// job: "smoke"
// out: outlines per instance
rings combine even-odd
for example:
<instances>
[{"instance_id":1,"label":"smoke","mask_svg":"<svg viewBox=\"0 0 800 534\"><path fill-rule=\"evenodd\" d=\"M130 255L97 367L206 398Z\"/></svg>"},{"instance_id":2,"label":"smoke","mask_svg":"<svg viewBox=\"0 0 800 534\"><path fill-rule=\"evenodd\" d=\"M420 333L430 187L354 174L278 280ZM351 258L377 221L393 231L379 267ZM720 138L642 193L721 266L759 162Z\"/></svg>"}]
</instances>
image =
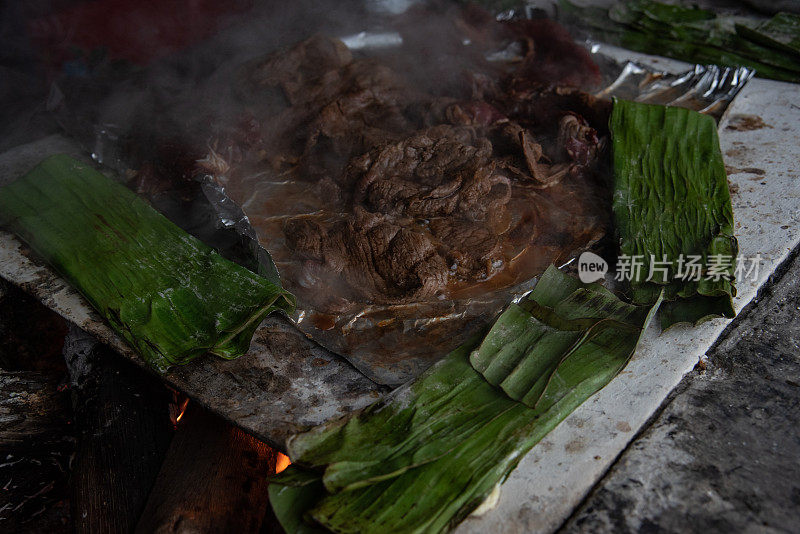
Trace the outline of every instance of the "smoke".
<instances>
[{"instance_id":1,"label":"smoke","mask_svg":"<svg viewBox=\"0 0 800 534\"><path fill-rule=\"evenodd\" d=\"M136 130L137 136L143 134L142 129L157 131L162 137L180 136L190 145L202 144L209 135L209 125L228 120L241 111L235 84L236 74L243 64L316 34L323 34L338 37L379 34L387 28L387 15L410 5L410 1L321 1L299 0L291 2L262 2L235 18L221 32L193 47L160 59L147 66L146 70L114 83L107 97L87 110L84 102L76 102L75 109L108 132L123 134Z\"/></svg>"},{"instance_id":2,"label":"smoke","mask_svg":"<svg viewBox=\"0 0 800 534\"><path fill-rule=\"evenodd\" d=\"M357 52L399 50L401 33L406 40L403 59L394 64L426 90L438 91L452 82L464 66L466 48L452 19L463 7L456 2L404 0L295 0L291 2L238 0L186 2L69 0L41 0L30 3L4 3L0 23L0 119L0 147L9 147L60 130L79 141L100 162L121 172L151 156L145 149L168 137L189 145L201 144L209 135L208 127L236 113L235 74L242 64L318 33L343 39ZM140 146L123 146L119 141L133 134ZM425 8L425 17L412 15Z\"/></svg>"},{"instance_id":3,"label":"smoke","mask_svg":"<svg viewBox=\"0 0 800 534\"><path fill-rule=\"evenodd\" d=\"M378 55L422 91L444 95L463 83L463 71L485 69L484 48L494 37L474 28L489 27L492 16L478 8L467 8L453 1L369 0L322 1L298 0L290 3L267 2L257 4L250 10L232 19L222 31L193 47L153 62L141 73L116 82L110 95L92 109L95 124L111 125L122 131L128 130L145 116L148 127L158 126L163 132L175 127L191 137L204 135L199 126L187 124L192 119L210 121L227 119L241 105L237 100L235 81L237 72L243 64L317 34L341 38L357 56Z\"/></svg>"}]
</instances>

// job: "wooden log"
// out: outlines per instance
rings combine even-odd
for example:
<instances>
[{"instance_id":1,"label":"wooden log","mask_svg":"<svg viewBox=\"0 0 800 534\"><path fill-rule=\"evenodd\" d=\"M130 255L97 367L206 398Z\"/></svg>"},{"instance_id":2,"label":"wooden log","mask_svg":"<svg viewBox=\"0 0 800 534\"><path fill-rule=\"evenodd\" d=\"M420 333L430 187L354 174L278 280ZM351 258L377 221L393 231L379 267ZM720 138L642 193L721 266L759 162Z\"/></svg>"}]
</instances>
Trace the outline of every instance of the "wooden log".
<instances>
[{"instance_id":1,"label":"wooden log","mask_svg":"<svg viewBox=\"0 0 800 534\"><path fill-rule=\"evenodd\" d=\"M61 353L62 343L67 330L67 322L40 302L0 278L0 368L9 371L34 371L60 378L66 371Z\"/></svg>"},{"instance_id":2,"label":"wooden log","mask_svg":"<svg viewBox=\"0 0 800 534\"><path fill-rule=\"evenodd\" d=\"M58 390L58 384L48 377L39 373L22 371L14 372L0 370L0 436L0 449L44 446L51 441L61 442L72 435L68 425L69 417L69 407L65 400L65 393Z\"/></svg>"},{"instance_id":3,"label":"wooden log","mask_svg":"<svg viewBox=\"0 0 800 534\"><path fill-rule=\"evenodd\" d=\"M75 444L69 393L61 386L67 371L60 353L66 327L65 321L36 300L0 279L0 532L46 532L54 534L72 532L69 501L69 467Z\"/></svg>"},{"instance_id":4,"label":"wooden log","mask_svg":"<svg viewBox=\"0 0 800 534\"><path fill-rule=\"evenodd\" d=\"M155 378L116 354L73 326L65 344L65 355L73 381L73 399L76 425L79 435L72 473L72 506L75 530L79 533L127 533L133 530L146 502L172 437L173 427L168 414L172 393Z\"/></svg>"},{"instance_id":5,"label":"wooden log","mask_svg":"<svg viewBox=\"0 0 800 534\"><path fill-rule=\"evenodd\" d=\"M68 393L58 388L59 381L45 374L26 371L0 371L0 532L71 532L69 506L64 500L67 490L69 461L75 446L70 420L71 413Z\"/></svg>"},{"instance_id":6,"label":"wooden log","mask_svg":"<svg viewBox=\"0 0 800 534\"><path fill-rule=\"evenodd\" d=\"M137 533L185 533L230 532L245 533L269 530L270 525L264 525L268 507L267 477L274 473L276 452L263 443L200 407L197 403L190 403L180 424L136 530Z\"/></svg>"}]
</instances>

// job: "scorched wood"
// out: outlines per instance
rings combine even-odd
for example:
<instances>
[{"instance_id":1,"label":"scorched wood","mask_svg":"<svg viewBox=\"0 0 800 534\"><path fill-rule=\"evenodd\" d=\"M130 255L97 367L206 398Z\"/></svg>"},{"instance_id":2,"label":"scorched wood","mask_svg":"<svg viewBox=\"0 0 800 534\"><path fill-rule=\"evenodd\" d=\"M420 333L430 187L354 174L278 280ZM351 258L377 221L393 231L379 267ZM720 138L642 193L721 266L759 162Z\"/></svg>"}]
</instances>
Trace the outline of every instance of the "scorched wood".
<instances>
[{"instance_id":1,"label":"scorched wood","mask_svg":"<svg viewBox=\"0 0 800 534\"><path fill-rule=\"evenodd\" d=\"M72 469L72 503L75 531L79 533L127 533L132 531L144 507L159 470L173 433L173 428L169 415L169 405L172 395L159 381L123 359L88 335L73 326L65 342L64 353L71 373L76 428L79 432L79 441Z\"/></svg>"},{"instance_id":2,"label":"scorched wood","mask_svg":"<svg viewBox=\"0 0 800 534\"><path fill-rule=\"evenodd\" d=\"M137 533L212 532L258 532L266 515L268 506L267 477L274 473L276 452L263 443L203 409L191 401L181 421L136 530Z\"/></svg>"}]
</instances>

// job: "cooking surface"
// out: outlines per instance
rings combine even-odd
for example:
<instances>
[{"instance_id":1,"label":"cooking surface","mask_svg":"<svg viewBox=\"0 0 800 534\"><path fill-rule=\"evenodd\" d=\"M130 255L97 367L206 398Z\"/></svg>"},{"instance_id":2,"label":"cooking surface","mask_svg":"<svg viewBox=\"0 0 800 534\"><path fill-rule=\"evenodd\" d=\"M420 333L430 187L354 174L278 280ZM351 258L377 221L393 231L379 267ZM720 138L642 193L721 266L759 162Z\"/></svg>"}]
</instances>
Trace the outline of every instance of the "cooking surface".
<instances>
[{"instance_id":1,"label":"cooking surface","mask_svg":"<svg viewBox=\"0 0 800 534\"><path fill-rule=\"evenodd\" d=\"M512 298L528 290L530 281L552 263L562 264L606 234L609 216L608 203L601 202L609 175L607 160L609 102L560 85L597 86L601 76L589 53L551 19L498 21L486 13L429 11L423 14L411 10L388 25L401 35L402 45L374 50L351 51L341 39L318 34L239 66L234 81L233 121L223 119L203 148L198 171L220 186L242 208L278 267L284 286L298 298L298 329L348 360L378 384L398 385L412 378L488 324ZM508 49L517 51L506 61L486 59ZM559 89L547 90L534 85L544 76Z\"/></svg>"},{"instance_id":2,"label":"cooking surface","mask_svg":"<svg viewBox=\"0 0 800 534\"><path fill-rule=\"evenodd\" d=\"M659 336L653 329L622 376L577 410L523 460L504 486L498 508L482 518L467 520L460 528L461 532L513 531L550 531L558 526L686 372L692 368L728 323L717 319L696 329L677 328ZM301 425L315 424L371 402L379 392L377 387L340 359L318 347L274 318L260 327L249 355L231 363L208 357L170 373L167 379L192 397L269 442L278 443ZM796 140L800 134L800 91L793 85L754 79L736 99L720 126L720 138L732 186L732 198L739 240L744 257L760 254L763 259L757 277L742 280L735 307L740 311L799 240L800 196L796 166L800 156ZM29 257L23 246L9 233L0 233L0 274L40 298L46 305L110 344L140 365L144 364L98 320L85 302L50 270ZM0 157L3 181L19 175L51 152L78 152L69 142L56 137L12 150ZM513 524L503 520L515 516Z\"/></svg>"}]
</instances>

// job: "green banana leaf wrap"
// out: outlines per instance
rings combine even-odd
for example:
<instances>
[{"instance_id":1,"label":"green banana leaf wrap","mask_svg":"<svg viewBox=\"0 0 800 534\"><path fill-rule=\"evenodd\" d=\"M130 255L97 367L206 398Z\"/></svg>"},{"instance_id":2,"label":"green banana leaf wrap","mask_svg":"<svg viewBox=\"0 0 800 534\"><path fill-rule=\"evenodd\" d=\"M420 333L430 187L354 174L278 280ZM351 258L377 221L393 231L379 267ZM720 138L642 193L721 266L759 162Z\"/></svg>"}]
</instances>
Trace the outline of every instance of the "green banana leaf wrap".
<instances>
[{"instance_id":1,"label":"green banana leaf wrap","mask_svg":"<svg viewBox=\"0 0 800 534\"><path fill-rule=\"evenodd\" d=\"M488 335L470 357L471 365L491 384L500 388L511 398L534 408L551 400L552 390L548 389L551 383L562 381L562 365L570 358L581 359L586 352L613 354L619 367L613 374L621 370L634 350L651 307L626 304L600 284L582 285L577 279L565 276L555 269L546 271L531 293L518 304L513 304L501 315Z\"/></svg>"},{"instance_id":2,"label":"green banana leaf wrap","mask_svg":"<svg viewBox=\"0 0 800 534\"><path fill-rule=\"evenodd\" d=\"M13 231L85 296L111 327L155 368L164 371L169 365L185 363L208 351L229 360L246 353L255 328L268 314L276 310L292 311L295 298L280 287L228 260L169 221L131 191L85 164L64 155L55 155L48 158L23 177L0 189L0 223Z\"/></svg>"},{"instance_id":3,"label":"green banana leaf wrap","mask_svg":"<svg viewBox=\"0 0 800 534\"><path fill-rule=\"evenodd\" d=\"M721 154L715 121L711 117L682 108L649 105L615 99L610 123L612 135L614 182L613 212L620 241L620 259L627 261L633 302L639 304L653 303L663 290L664 303L661 308L661 324L664 329L678 322L697 323L714 316L734 317L732 298L736 293L734 279L738 249L726 173Z\"/></svg>"},{"instance_id":4,"label":"green banana leaf wrap","mask_svg":"<svg viewBox=\"0 0 800 534\"><path fill-rule=\"evenodd\" d=\"M800 15L787 13L779 13L767 21L750 23L742 22L735 25L737 33L765 46L783 50L800 59Z\"/></svg>"},{"instance_id":5,"label":"green banana leaf wrap","mask_svg":"<svg viewBox=\"0 0 800 534\"><path fill-rule=\"evenodd\" d=\"M626 304L597 284L585 285L552 267L543 274L533 292L519 303L509 306L480 342L480 337L461 346L414 381L398 389L361 412L294 436L288 443L288 452L294 463L274 479L269 491L273 509L287 532L446 532L475 509L517 464L523 455L587 398L602 388L625 366L658 305L643 307ZM482 373L509 362L505 348L511 346L518 362L495 387ZM494 381L504 373L491 372ZM520 368L519 378L512 370ZM471 360L480 364L477 371Z\"/></svg>"},{"instance_id":6,"label":"green banana leaf wrap","mask_svg":"<svg viewBox=\"0 0 800 534\"><path fill-rule=\"evenodd\" d=\"M595 37L604 41L637 51L667 56L697 63L748 67L756 70L759 76L791 82L800 81L800 16L781 12L767 22L745 17L720 15L696 7L666 4L650 0L635 0L615 3L610 8L582 7L567 0L560 0L559 7L565 21L585 28Z\"/></svg>"}]
</instances>

